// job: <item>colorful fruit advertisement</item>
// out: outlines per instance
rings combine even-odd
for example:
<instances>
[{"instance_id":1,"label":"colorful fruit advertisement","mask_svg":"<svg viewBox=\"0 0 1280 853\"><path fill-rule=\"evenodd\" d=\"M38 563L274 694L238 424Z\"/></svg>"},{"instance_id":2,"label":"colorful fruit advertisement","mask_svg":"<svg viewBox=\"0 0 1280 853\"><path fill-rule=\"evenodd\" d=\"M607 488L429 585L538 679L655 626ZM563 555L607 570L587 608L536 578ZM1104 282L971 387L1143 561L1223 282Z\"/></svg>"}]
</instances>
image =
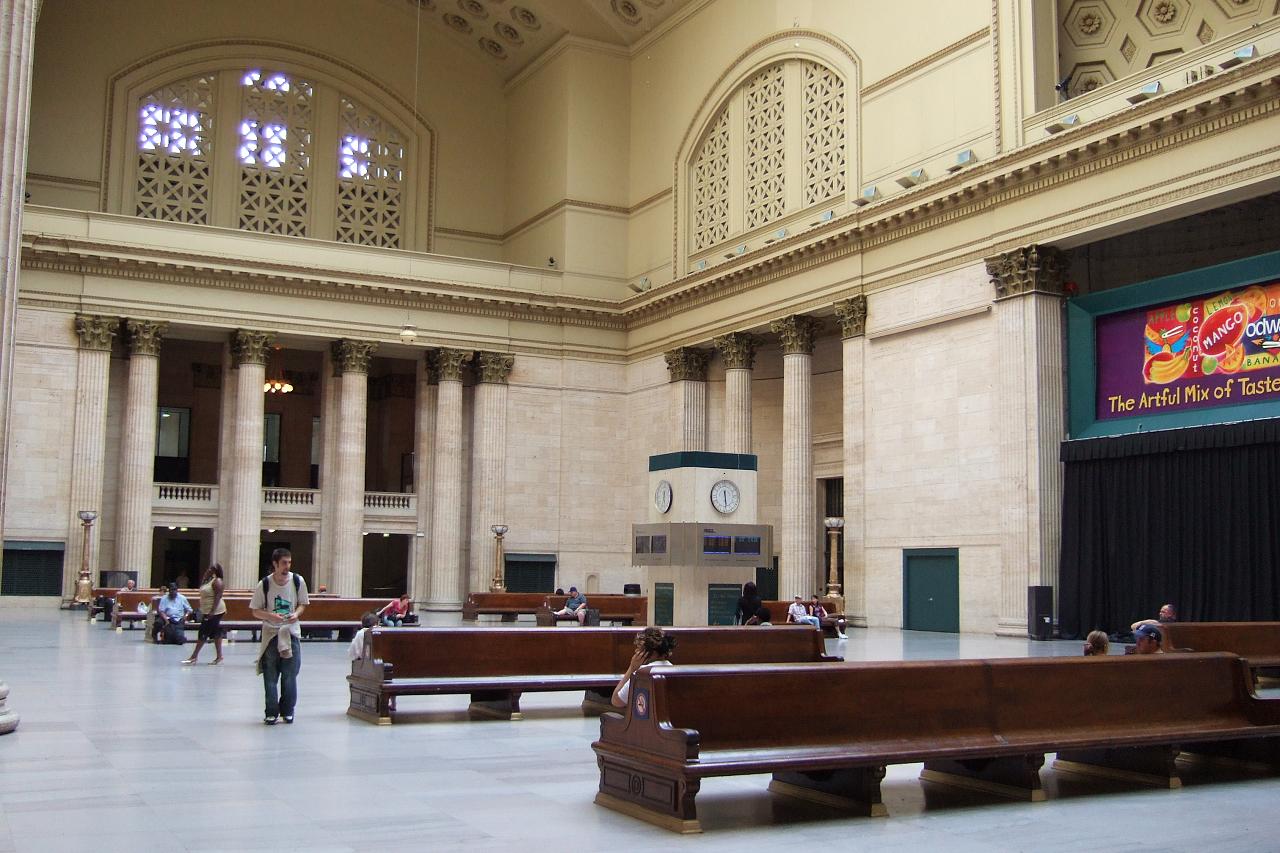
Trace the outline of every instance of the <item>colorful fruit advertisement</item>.
<instances>
[{"instance_id":1,"label":"colorful fruit advertisement","mask_svg":"<svg viewBox=\"0 0 1280 853\"><path fill-rule=\"evenodd\" d=\"M1177 302L1097 317L1095 328L1097 376L1097 419L1102 420L1266 401L1280 399L1280 281Z\"/></svg>"}]
</instances>

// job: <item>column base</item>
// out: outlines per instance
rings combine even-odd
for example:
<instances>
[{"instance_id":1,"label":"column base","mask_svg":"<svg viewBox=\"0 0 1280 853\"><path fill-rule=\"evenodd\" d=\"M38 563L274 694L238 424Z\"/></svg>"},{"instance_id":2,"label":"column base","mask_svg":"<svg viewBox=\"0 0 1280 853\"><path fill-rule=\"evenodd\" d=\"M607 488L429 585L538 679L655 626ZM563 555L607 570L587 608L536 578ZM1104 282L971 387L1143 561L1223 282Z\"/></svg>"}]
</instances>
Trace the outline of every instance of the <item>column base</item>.
<instances>
[{"instance_id":1,"label":"column base","mask_svg":"<svg viewBox=\"0 0 1280 853\"><path fill-rule=\"evenodd\" d=\"M8 685L4 682L0 682L0 735L8 734L16 730L20 721L20 717L14 712L6 708L6 702L9 691Z\"/></svg>"},{"instance_id":2,"label":"column base","mask_svg":"<svg viewBox=\"0 0 1280 853\"><path fill-rule=\"evenodd\" d=\"M421 609L430 612L460 612L463 608L463 601L428 601L421 604Z\"/></svg>"}]
</instances>

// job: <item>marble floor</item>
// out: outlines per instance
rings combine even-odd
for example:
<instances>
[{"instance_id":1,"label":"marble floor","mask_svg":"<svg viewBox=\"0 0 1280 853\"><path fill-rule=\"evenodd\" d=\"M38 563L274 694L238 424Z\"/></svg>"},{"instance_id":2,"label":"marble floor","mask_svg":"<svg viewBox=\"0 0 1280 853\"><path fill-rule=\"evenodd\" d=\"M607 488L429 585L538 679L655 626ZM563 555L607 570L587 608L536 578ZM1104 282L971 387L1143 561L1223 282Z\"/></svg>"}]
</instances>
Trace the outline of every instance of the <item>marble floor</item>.
<instances>
[{"instance_id":1,"label":"marble floor","mask_svg":"<svg viewBox=\"0 0 1280 853\"><path fill-rule=\"evenodd\" d=\"M261 681L253 672L254 643L230 644L225 666L180 667L177 661L191 650L145 644L139 631L118 633L66 611L2 608L0 612L0 676L11 688L9 704L23 718L17 733L0 738L0 851L246 850L306 851L500 849L740 850L753 844L776 844L813 850L1057 851L1062 850L1260 851L1280 849L1280 777L1221 767L1191 769L1181 790L1157 790L1043 772L1048 801L1023 803L921 783L918 765L890 767L883 789L890 818L856 818L770 794L765 776L708 780L697 800L705 834L683 838L592 804L598 780L591 744L599 721L579 715L577 693L526 696L526 719L518 722L469 722L464 696L404 700L416 721L382 728L346 718L345 643L305 643L297 724L265 728L261 721ZM854 629L849 640L828 645L849 660L953 658L1079 654L1079 643Z\"/></svg>"}]
</instances>

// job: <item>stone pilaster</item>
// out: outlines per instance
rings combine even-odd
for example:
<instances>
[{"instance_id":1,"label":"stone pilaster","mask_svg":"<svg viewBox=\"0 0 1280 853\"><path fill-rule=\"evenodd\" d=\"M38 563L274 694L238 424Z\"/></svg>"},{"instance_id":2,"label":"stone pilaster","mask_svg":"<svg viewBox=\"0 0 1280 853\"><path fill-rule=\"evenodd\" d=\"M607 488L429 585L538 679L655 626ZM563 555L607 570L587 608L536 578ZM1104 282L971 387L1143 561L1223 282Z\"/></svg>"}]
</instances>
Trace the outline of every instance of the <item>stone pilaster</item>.
<instances>
[{"instance_id":1,"label":"stone pilaster","mask_svg":"<svg viewBox=\"0 0 1280 853\"><path fill-rule=\"evenodd\" d=\"M336 415L337 441L335 456L336 486L334 492L336 505L332 517L333 536L329 569L332 591L344 597L360 597L362 584L363 554L362 534L364 521L365 467L367 425L368 364L377 343L342 339L335 350L336 364L341 373Z\"/></svg>"},{"instance_id":2,"label":"stone pilaster","mask_svg":"<svg viewBox=\"0 0 1280 853\"><path fill-rule=\"evenodd\" d=\"M865 326L867 314L867 298L860 295L835 303L836 317L840 325L842 338L842 414L844 537L844 556L843 591L849 623L861 627L866 626L865 551L866 530L864 506L865 484L865 394L864 375L866 360Z\"/></svg>"},{"instance_id":3,"label":"stone pilaster","mask_svg":"<svg viewBox=\"0 0 1280 853\"><path fill-rule=\"evenodd\" d=\"M317 590L322 583L327 587L332 583L331 558L333 551L333 510L336 505L336 452L338 431L337 418L338 396L341 382L338 363L335 352L339 342L331 341L330 348L322 354L320 427L321 456L318 480L320 507L320 523L318 532L315 538L317 546L313 576Z\"/></svg>"},{"instance_id":4,"label":"stone pilaster","mask_svg":"<svg viewBox=\"0 0 1280 853\"><path fill-rule=\"evenodd\" d=\"M137 571L139 586L151 585L152 526L151 517L158 392L158 357L167 323L142 320L127 320L125 329L129 356L128 380L122 433L116 538L116 570Z\"/></svg>"},{"instance_id":5,"label":"stone pilaster","mask_svg":"<svg viewBox=\"0 0 1280 853\"><path fill-rule=\"evenodd\" d=\"M709 350L690 347L681 347L664 354L670 376L672 391L673 434L678 444L675 450L701 451L707 449L707 417L706 406L707 384L707 367L711 354Z\"/></svg>"},{"instance_id":6,"label":"stone pilaster","mask_svg":"<svg viewBox=\"0 0 1280 853\"><path fill-rule=\"evenodd\" d=\"M752 452L752 400L751 387L756 341L752 335L739 332L718 337L713 340L713 344L720 354L725 366L726 387L725 396L724 435L724 452L748 454Z\"/></svg>"},{"instance_id":7,"label":"stone pilaster","mask_svg":"<svg viewBox=\"0 0 1280 853\"><path fill-rule=\"evenodd\" d=\"M213 559L225 567L231 560L231 497L234 475L234 459L235 421L238 374L235 369L230 342L222 346L221 361L221 382L219 424L218 467L218 511L217 526L213 535L212 547Z\"/></svg>"},{"instance_id":8,"label":"stone pilaster","mask_svg":"<svg viewBox=\"0 0 1280 853\"><path fill-rule=\"evenodd\" d=\"M10 437L10 389L13 371L21 244L21 228L25 188L34 34L39 8L38 0L13 0L4 4L0 16L0 92L5 93L0 105L0 541L4 539L3 522L8 491L6 483Z\"/></svg>"},{"instance_id":9,"label":"stone pilaster","mask_svg":"<svg viewBox=\"0 0 1280 853\"><path fill-rule=\"evenodd\" d=\"M1067 265L1066 257L1053 247L1031 245L990 258L986 262L996 296L994 311L999 345L997 376L1001 472L1004 487L1001 518L1001 597L997 633L1024 636L1027 628L1026 587L1033 584L1057 587L1062 486L1059 446L1065 435L1064 353L1065 331L1062 297Z\"/></svg>"},{"instance_id":10,"label":"stone pilaster","mask_svg":"<svg viewBox=\"0 0 1280 853\"><path fill-rule=\"evenodd\" d=\"M819 586L816 536L821 535L818 530L814 481L812 415L812 357L816 320L805 315L793 315L771 323L771 330L780 337L784 356L783 407L782 518L779 594L783 598L812 594Z\"/></svg>"},{"instance_id":11,"label":"stone pilaster","mask_svg":"<svg viewBox=\"0 0 1280 853\"><path fill-rule=\"evenodd\" d=\"M232 447L232 476L229 519L230 539L227 562L224 567L230 589L250 589L259 579L259 552L261 539L263 431L264 427L264 391L265 369L271 333L243 330L232 332L231 340L232 358L235 368L235 423Z\"/></svg>"},{"instance_id":12,"label":"stone pilaster","mask_svg":"<svg viewBox=\"0 0 1280 853\"><path fill-rule=\"evenodd\" d=\"M471 502L470 591L488 591L496 570L492 525L505 522L505 470L506 456L508 380L515 359L509 353L479 352L476 356L477 383L474 398L471 480L472 485Z\"/></svg>"},{"instance_id":13,"label":"stone pilaster","mask_svg":"<svg viewBox=\"0 0 1280 853\"><path fill-rule=\"evenodd\" d=\"M85 315L76 315L75 328L79 342L77 358L76 403L72 415L74 419L69 511L63 577L63 597L71 599L84 555L82 527L77 514L82 510L91 510L99 515L90 540L87 564L95 585L99 566L99 548L103 493L106 434L106 414L112 341L119 328L119 318Z\"/></svg>"},{"instance_id":14,"label":"stone pilaster","mask_svg":"<svg viewBox=\"0 0 1280 853\"><path fill-rule=\"evenodd\" d=\"M445 348L437 351L435 358L438 372L437 408L434 450L434 486L431 551L431 585L426 607L433 610L456 610L461 608L465 570L461 560L461 537L463 496L461 459L463 414L462 385L463 369L472 359L474 353L464 350Z\"/></svg>"},{"instance_id":15,"label":"stone pilaster","mask_svg":"<svg viewBox=\"0 0 1280 853\"><path fill-rule=\"evenodd\" d=\"M415 456L414 486L417 499L417 533L412 544L413 568L409 591L416 604L426 603L430 592L432 518L434 479L434 448L436 428L437 384L434 351L429 351L417 361L417 384L415 406Z\"/></svg>"}]
</instances>

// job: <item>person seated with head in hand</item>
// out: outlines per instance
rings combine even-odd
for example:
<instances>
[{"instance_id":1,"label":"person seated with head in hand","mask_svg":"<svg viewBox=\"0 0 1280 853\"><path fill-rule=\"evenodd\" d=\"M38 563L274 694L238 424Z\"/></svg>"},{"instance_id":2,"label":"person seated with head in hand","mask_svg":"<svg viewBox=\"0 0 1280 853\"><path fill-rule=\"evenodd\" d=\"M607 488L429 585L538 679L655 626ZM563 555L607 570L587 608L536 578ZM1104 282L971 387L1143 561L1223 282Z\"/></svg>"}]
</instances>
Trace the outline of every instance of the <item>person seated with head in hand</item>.
<instances>
[{"instance_id":1,"label":"person seated with head in hand","mask_svg":"<svg viewBox=\"0 0 1280 853\"><path fill-rule=\"evenodd\" d=\"M402 626L411 609L410 597L406 592L397 599L393 600L383 607L378 613L384 626L389 627L398 627Z\"/></svg>"},{"instance_id":2,"label":"person seated with head in hand","mask_svg":"<svg viewBox=\"0 0 1280 853\"><path fill-rule=\"evenodd\" d=\"M809 614L803 601L802 596L796 595L793 602L788 608L786 621L789 623L802 624L807 624L821 631L821 626L820 619L816 616Z\"/></svg>"},{"instance_id":3,"label":"person seated with head in hand","mask_svg":"<svg viewBox=\"0 0 1280 853\"><path fill-rule=\"evenodd\" d=\"M651 666L668 666L672 665L669 659L674 650L676 643L675 638L666 634L661 627L651 626L646 628L634 638L635 651L626 672L614 690L611 699L612 705L619 708L626 707L630 693L630 680L639 669Z\"/></svg>"},{"instance_id":4,"label":"person seated with head in hand","mask_svg":"<svg viewBox=\"0 0 1280 853\"><path fill-rule=\"evenodd\" d=\"M554 612L553 616L560 617L575 616L581 626L585 623L587 612L587 598L581 594L575 586L570 586L569 591L569 596L563 608Z\"/></svg>"},{"instance_id":5,"label":"person seated with head in hand","mask_svg":"<svg viewBox=\"0 0 1280 853\"><path fill-rule=\"evenodd\" d=\"M356 633L349 645L348 656L350 661L355 661L363 658L365 638L371 628L379 625L379 618L377 614L371 611L365 613L361 619L361 628Z\"/></svg>"},{"instance_id":6,"label":"person seated with head in hand","mask_svg":"<svg viewBox=\"0 0 1280 853\"><path fill-rule=\"evenodd\" d=\"M1131 652L1126 648L1126 653L1145 655L1150 654L1158 654L1163 652L1161 647L1163 636L1159 628L1150 624L1139 625L1134 634L1136 643Z\"/></svg>"},{"instance_id":7,"label":"person seated with head in hand","mask_svg":"<svg viewBox=\"0 0 1280 853\"><path fill-rule=\"evenodd\" d=\"M1084 656L1106 656L1109 652L1109 640L1107 635L1104 631L1098 630L1094 630L1087 635L1083 650Z\"/></svg>"}]
</instances>

